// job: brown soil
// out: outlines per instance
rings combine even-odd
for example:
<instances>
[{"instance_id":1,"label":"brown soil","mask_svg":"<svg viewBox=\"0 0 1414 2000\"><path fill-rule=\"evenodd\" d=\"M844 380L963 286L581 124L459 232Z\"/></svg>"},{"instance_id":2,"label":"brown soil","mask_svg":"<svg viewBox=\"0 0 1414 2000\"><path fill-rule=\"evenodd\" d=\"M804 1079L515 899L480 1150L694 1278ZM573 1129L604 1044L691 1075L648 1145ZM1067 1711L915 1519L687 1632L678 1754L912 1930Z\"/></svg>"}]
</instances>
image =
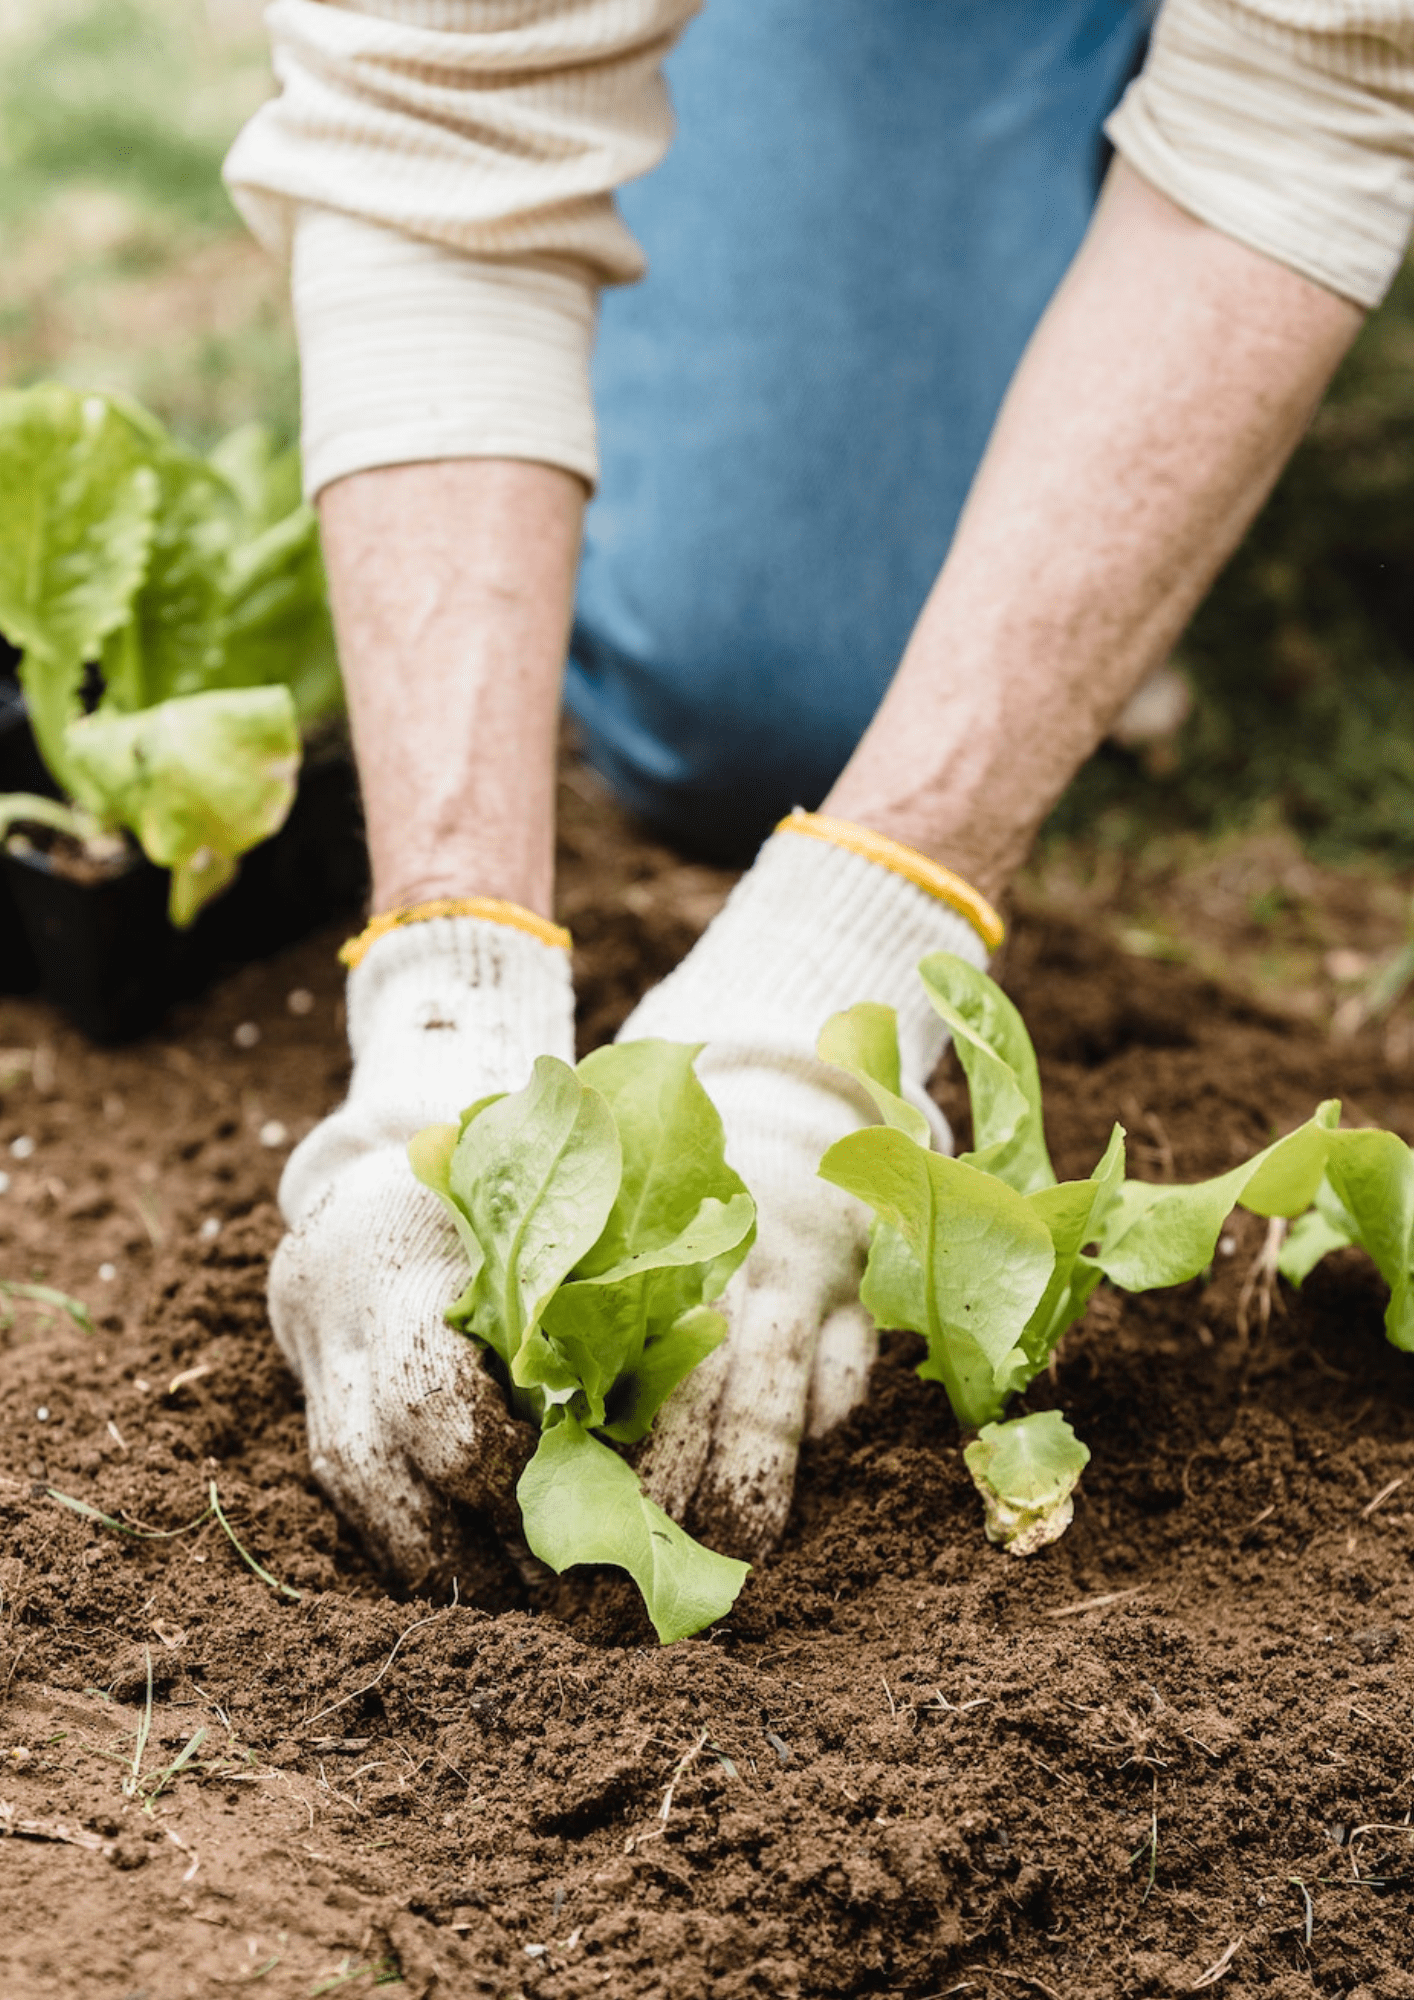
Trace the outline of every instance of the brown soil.
<instances>
[{"instance_id":1,"label":"brown soil","mask_svg":"<svg viewBox=\"0 0 1414 2000\"><path fill-rule=\"evenodd\" d=\"M1240 1216L1211 1280L1147 1302L1100 1294L1037 1402L1058 1398L1095 1452L1071 1533L1026 1564L987 1547L941 1392L915 1382L909 1342L889 1345L868 1408L806 1462L789 1536L714 1635L659 1651L621 1580L577 1575L534 1595L492 1559L455 1604L400 1601L379 1587L308 1478L298 1394L270 1344L261 1298L283 1152L339 1094L345 1069L331 936L241 974L136 1049L96 1053L31 1003L0 1005L0 1275L75 1292L94 1309L92 1336L43 1304L13 1299L0 1357L0 1801L0 2000L189 2000L248 1986L276 2000L334 1991L567 2000L973 1994L983 2000L1190 1993L1411 2000L1414 1766L1410 1644L1414 1363L1384 1343L1380 1283L1348 1252L1261 1318L1259 1293L1238 1309L1265 1227ZM1342 1045L1209 985L1191 969L1125 955L1069 921L1030 911L1004 970L1040 1045L1058 1168L1087 1172L1116 1116L1129 1126L1138 1172L1186 1177L1217 1171L1337 1093L1351 1116L1414 1133L1414 1073L1373 1030ZM564 910L579 933L586 1040L600 1040L714 909L727 879L630 838L586 779L569 779ZM137 1542L64 1508L45 1488L156 1528L198 1516L213 1479L236 1534L299 1601L257 1579L212 1520L173 1540Z\"/></svg>"}]
</instances>

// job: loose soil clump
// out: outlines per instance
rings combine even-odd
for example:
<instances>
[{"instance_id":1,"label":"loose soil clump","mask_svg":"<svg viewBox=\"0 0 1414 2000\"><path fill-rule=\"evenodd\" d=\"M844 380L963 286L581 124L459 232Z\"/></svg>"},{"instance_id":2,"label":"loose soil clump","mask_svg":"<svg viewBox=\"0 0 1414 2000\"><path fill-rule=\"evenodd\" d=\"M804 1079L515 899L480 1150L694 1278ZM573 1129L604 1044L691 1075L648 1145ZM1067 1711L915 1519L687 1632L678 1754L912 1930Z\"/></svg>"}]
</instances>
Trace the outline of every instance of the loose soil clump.
<instances>
[{"instance_id":1,"label":"loose soil clump","mask_svg":"<svg viewBox=\"0 0 1414 2000\"><path fill-rule=\"evenodd\" d=\"M1408 1909L1414 1882L1414 1717L1408 1620L1414 1528L1414 1362L1384 1342L1382 1286L1362 1256L1343 1252L1293 1294L1263 1281L1263 1222L1236 1215L1209 1281L1137 1301L1102 1290L1030 1404L1060 1403L1095 1453L1069 1534L1025 1563L988 1548L942 1391L915 1381L916 1342L887 1340L866 1409L805 1459L789 1533L716 1633L660 1651L626 1581L581 1573L531 1588L491 1550L449 1603L393 1596L349 1543L309 1475L298 1390L272 1345L262 1303L279 1168L292 1142L339 1097L346 1071L334 933L233 978L142 1046L97 1053L29 1002L0 1006L0 1279L55 1287L88 1303L93 1333L41 1300L0 1297L0 1836L0 2000L189 2000L247 1986L275 2000L386 1987L425 2000L813 2000L852 1995L1127 2000L1192 1992L1414 2000ZM1344 1043L1032 909L1001 970L1038 1043L1057 1171L1087 1173L1117 1117L1129 1128L1135 1172L1188 1179L1221 1171L1338 1094L1349 1117L1414 1134L1414 1073L1372 1042ZM573 769L565 794L564 916L576 929L584 1043L601 1042L710 916L730 879L643 842ZM52 1496L162 1531L202 1517L213 1483L234 1535L285 1591L254 1575L212 1516L165 1541L124 1536ZM965 1101L951 1072L937 1086L955 1118Z\"/></svg>"}]
</instances>

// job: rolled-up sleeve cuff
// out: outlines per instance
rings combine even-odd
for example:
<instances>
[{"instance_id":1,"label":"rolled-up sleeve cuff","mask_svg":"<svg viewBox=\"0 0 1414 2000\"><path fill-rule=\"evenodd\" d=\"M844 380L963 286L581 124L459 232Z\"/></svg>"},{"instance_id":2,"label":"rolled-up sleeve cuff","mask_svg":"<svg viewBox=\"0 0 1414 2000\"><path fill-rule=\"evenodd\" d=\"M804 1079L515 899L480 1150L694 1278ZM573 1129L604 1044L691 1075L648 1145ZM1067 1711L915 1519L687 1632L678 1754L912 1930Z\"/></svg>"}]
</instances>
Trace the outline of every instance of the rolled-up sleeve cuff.
<instances>
[{"instance_id":1,"label":"rolled-up sleeve cuff","mask_svg":"<svg viewBox=\"0 0 1414 2000\"><path fill-rule=\"evenodd\" d=\"M598 297L592 278L567 262L539 259L493 259L467 255L331 210L303 205L295 218L292 279L303 379L303 452L306 493L312 497L337 478L382 465L466 457L504 457L545 462L575 473L593 487L599 466L589 377Z\"/></svg>"},{"instance_id":2,"label":"rolled-up sleeve cuff","mask_svg":"<svg viewBox=\"0 0 1414 2000\"><path fill-rule=\"evenodd\" d=\"M1409 63L1389 48L1378 63L1347 63L1340 38L1280 29L1223 0L1169 0L1159 19L1148 63L1105 127L1116 150L1152 185L1201 220L1365 308L1379 304L1401 265L1414 221L1414 92Z\"/></svg>"}]
</instances>

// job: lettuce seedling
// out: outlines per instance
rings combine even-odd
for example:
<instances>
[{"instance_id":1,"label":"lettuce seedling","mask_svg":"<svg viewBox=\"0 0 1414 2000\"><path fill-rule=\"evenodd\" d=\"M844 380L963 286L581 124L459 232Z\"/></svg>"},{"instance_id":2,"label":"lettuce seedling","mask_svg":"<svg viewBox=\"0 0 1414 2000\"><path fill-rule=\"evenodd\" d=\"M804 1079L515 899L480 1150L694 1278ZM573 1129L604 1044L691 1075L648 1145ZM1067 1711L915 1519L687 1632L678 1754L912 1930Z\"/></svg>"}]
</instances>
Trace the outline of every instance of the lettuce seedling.
<instances>
[{"instance_id":1,"label":"lettuce seedling","mask_svg":"<svg viewBox=\"0 0 1414 2000\"><path fill-rule=\"evenodd\" d=\"M1414 1352L1414 1151L1393 1132L1371 1128L1329 1134L1324 1176L1316 1191L1312 1207L1295 1221L1278 1256L1278 1271L1297 1287L1329 1251L1356 1245L1367 1252L1391 1291L1384 1322L1389 1342L1403 1351Z\"/></svg>"},{"instance_id":2,"label":"lettuce seedling","mask_svg":"<svg viewBox=\"0 0 1414 2000\"><path fill-rule=\"evenodd\" d=\"M725 1339L725 1321L711 1307L755 1240L755 1207L743 1184L724 1160L722 1122L692 1069L697 1047L647 1039L600 1049L573 1069L552 1057L541 1057L525 1090L477 1101L453 1124L419 1132L408 1150L414 1172L448 1207L471 1271L447 1318L480 1346L519 1415L540 1430L539 1444L516 1489L531 1552L558 1572L579 1561L618 1564L636 1581L660 1641L688 1636L726 1615L749 1567L700 1546L643 1493L636 1473L614 1447L643 1440L666 1397Z\"/></svg>"},{"instance_id":3,"label":"lettuce seedling","mask_svg":"<svg viewBox=\"0 0 1414 2000\"><path fill-rule=\"evenodd\" d=\"M1295 1279L1329 1248L1360 1241L1391 1283L1390 1338L1414 1349L1414 1154L1390 1133L1337 1131L1339 1104L1324 1102L1310 1121L1230 1172L1193 1185L1158 1185L1125 1179L1125 1134L1118 1124L1088 1179L1058 1183L1046 1147L1036 1056L1018 1011L988 976L949 954L933 954L919 968L928 998L948 1027L970 1091L975 1144L956 1160L930 1152L923 1116L901 1097L896 1026L891 1010L866 1002L832 1018L819 1038L819 1055L857 1079L882 1121L839 1141L823 1157L820 1174L870 1205L875 1216L861 1298L879 1325L918 1332L928 1345L918 1374L943 1385L962 1429L979 1433L963 1454L987 1509L987 1533L1017 1554L1029 1553L1062 1533L1072 1517L1074 1487L1090 1455L1059 1414L1048 1411L1002 1422L1005 1405L1040 1373L1102 1277L1133 1293L1184 1283L1211 1263L1222 1224L1236 1205L1263 1216L1302 1217L1289 1238L1282 1270Z\"/></svg>"},{"instance_id":4,"label":"lettuce seedling","mask_svg":"<svg viewBox=\"0 0 1414 2000\"><path fill-rule=\"evenodd\" d=\"M170 918L181 927L234 876L240 855L280 827L294 798L302 734L338 710L339 682L313 512L300 499L297 454L279 451L258 425L235 432L207 460L182 449L137 405L52 384L0 395L0 630L23 653L20 675L38 748L69 804L14 794L0 800L0 832L21 821L54 827L102 852L104 836L125 827L154 862L171 870ZM88 675L102 688L96 708L85 714Z\"/></svg>"}]
</instances>

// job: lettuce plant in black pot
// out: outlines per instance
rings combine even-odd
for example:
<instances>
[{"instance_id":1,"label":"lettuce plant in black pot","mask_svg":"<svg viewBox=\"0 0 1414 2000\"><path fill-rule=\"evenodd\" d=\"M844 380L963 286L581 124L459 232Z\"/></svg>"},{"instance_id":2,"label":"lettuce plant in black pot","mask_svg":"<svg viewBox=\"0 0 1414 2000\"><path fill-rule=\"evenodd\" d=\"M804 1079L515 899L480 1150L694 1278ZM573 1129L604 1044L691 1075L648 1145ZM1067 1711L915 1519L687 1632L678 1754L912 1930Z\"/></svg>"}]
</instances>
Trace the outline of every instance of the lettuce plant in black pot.
<instances>
[{"instance_id":1,"label":"lettuce plant in black pot","mask_svg":"<svg viewBox=\"0 0 1414 2000\"><path fill-rule=\"evenodd\" d=\"M199 986L221 958L240 958L287 941L341 900L357 900L360 861L353 777L338 756L312 756L296 864L264 869L263 894L226 897L246 856L289 825L305 747L337 732L341 696L313 512L300 501L296 454L278 452L260 426L238 430L205 459L177 445L147 413L122 400L46 385L0 396L0 629L20 652L18 677L38 753L59 794L14 788L0 795L5 877L47 993L98 1039L117 1039L149 1027L170 999ZM334 801L344 850L322 877L309 820L327 816ZM271 889L284 883L297 909L271 906Z\"/></svg>"}]
</instances>

